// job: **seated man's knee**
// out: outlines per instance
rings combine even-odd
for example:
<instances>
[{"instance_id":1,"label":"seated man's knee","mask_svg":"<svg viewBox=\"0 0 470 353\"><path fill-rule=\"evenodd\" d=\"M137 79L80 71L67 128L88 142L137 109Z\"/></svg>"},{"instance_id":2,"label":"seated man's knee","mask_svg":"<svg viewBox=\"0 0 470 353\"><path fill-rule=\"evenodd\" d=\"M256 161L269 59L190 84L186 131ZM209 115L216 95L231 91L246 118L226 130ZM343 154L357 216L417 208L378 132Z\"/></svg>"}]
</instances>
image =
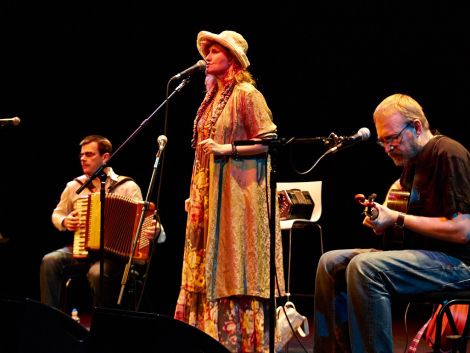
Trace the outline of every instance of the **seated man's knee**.
<instances>
[{"instance_id":1,"label":"seated man's knee","mask_svg":"<svg viewBox=\"0 0 470 353\"><path fill-rule=\"evenodd\" d=\"M93 263L95 264L91 265L87 274L87 278L89 282L92 289L96 290L99 284L100 278L100 267L99 263Z\"/></svg>"},{"instance_id":2,"label":"seated man's knee","mask_svg":"<svg viewBox=\"0 0 470 353\"><path fill-rule=\"evenodd\" d=\"M364 253L360 254L351 259L351 260L347 267L346 271L346 275L348 279L352 277L356 277L359 275L366 276L370 276L374 271L375 266L374 265L374 253Z\"/></svg>"},{"instance_id":3,"label":"seated man's knee","mask_svg":"<svg viewBox=\"0 0 470 353\"><path fill-rule=\"evenodd\" d=\"M45 255L43 257L40 264L40 271L43 272L48 272L61 268L62 264L61 261L61 257L56 252L52 252Z\"/></svg>"}]
</instances>

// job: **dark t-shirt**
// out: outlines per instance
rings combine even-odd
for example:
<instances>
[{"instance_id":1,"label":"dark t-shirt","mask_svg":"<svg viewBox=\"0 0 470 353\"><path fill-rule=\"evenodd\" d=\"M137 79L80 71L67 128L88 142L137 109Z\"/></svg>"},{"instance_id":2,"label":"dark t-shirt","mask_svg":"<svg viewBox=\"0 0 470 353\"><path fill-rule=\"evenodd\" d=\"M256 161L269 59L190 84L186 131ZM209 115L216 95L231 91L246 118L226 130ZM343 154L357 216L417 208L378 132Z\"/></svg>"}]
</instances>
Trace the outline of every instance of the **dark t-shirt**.
<instances>
[{"instance_id":1,"label":"dark t-shirt","mask_svg":"<svg viewBox=\"0 0 470 353\"><path fill-rule=\"evenodd\" d=\"M441 135L437 135L426 144L421 152L403 171L401 178L401 183L410 193L407 213L420 216L452 218L457 212L470 214L470 153L463 145L448 137ZM462 245L438 240L407 231L404 238L405 248L418 249L425 249L441 251L461 259L466 263L470 265L470 243Z\"/></svg>"}]
</instances>

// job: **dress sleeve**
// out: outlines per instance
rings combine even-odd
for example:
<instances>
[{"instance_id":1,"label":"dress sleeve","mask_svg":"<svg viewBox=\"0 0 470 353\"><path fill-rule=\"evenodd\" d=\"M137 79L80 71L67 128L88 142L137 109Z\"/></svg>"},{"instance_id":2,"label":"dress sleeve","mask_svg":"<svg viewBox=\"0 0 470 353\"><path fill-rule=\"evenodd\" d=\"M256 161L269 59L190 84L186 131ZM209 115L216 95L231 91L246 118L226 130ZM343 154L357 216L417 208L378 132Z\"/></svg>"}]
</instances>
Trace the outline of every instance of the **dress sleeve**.
<instances>
[{"instance_id":1,"label":"dress sleeve","mask_svg":"<svg viewBox=\"0 0 470 353\"><path fill-rule=\"evenodd\" d=\"M249 138L269 138L276 137L277 128L273 121L271 110L269 108L264 97L257 89L252 89L254 90L244 92L243 96L243 101L241 105L243 110L244 121L243 122Z\"/></svg>"}]
</instances>

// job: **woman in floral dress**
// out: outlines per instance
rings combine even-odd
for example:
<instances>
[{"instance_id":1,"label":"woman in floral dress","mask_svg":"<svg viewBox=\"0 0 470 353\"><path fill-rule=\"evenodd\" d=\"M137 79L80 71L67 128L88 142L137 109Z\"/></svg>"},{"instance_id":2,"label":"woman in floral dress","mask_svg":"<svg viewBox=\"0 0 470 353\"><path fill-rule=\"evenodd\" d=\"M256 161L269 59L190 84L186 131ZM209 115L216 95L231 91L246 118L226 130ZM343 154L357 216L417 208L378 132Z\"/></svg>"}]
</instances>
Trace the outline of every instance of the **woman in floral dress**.
<instances>
[{"instance_id":1,"label":"woman in floral dress","mask_svg":"<svg viewBox=\"0 0 470 353\"><path fill-rule=\"evenodd\" d=\"M271 139L276 137L276 126L273 122L271 112L263 96L255 87L253 78L248 71L247 42L238 32L224 31L219 34L202 31L197 35L197 48L206 62L206 95L199 108L194 123L193 145L195 154L189 198L186 202L187 222L181 288L175 312L175 318L196 326L219 341L232 352L267 352L269 348L270 248L269 210L270 200L269 180L270 164L267 146L260 144L237 146L232 143L238 140L252 140ZM284 295L284 277L282 267L282 253L279 222L275 222L276 254L276 295ZM277 206L274 215L278 219Z\"/></svg>"}]
</instances>

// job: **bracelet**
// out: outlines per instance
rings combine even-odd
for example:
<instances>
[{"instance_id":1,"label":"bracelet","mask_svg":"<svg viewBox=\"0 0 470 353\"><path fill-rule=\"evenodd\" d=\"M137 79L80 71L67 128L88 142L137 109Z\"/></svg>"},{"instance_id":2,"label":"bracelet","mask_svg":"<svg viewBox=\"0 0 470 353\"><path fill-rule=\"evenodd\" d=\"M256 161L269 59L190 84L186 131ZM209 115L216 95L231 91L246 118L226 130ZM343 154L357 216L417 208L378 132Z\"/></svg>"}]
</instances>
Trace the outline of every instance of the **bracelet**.
<instances>
[{"instance_id":1,"label":"bracelet","mask_svg":"<svg viewBox=\"0 0 470 353\"><path fill-rule=\"evenodd\" d=\"M234 158L238 158L238 151L236 145L233 143L231 144L232 148L232 152L231 156Z\"/></svg>"},{"instance_id":2,"label":"bracelet","mask_svg":"<svg viewBox=\"0 0 470 353\"><path fill-rule=\"evenodd\" d=\"M403 213L399 213L397 219L395 223L395 226L401 229L405 228L404 227L405 215Z\"/></svg>"}]
</instances>

